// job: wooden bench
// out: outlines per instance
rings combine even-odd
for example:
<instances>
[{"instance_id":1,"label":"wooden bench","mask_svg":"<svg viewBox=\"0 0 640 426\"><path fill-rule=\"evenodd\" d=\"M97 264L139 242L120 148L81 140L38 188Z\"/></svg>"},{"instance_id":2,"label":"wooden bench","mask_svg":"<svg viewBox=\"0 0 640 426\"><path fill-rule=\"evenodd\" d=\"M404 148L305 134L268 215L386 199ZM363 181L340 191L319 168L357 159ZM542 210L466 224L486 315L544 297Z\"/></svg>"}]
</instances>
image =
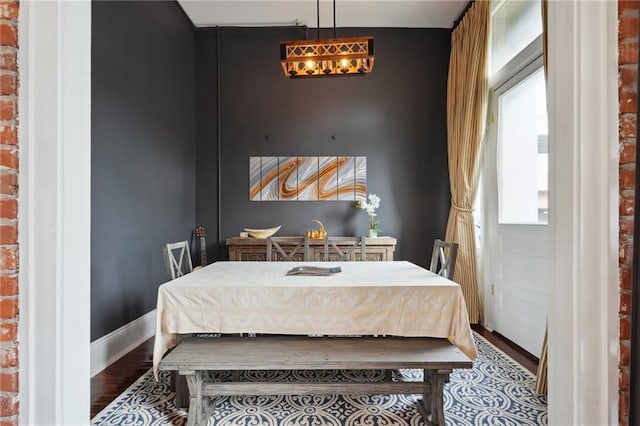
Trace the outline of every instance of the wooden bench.
<instances>
[{"instance_id":1,"label":"wooden bench","mask_svg":"<svg viewBox=\"0 0 640 426\"><path fill-rule=\"evenodd\" d=\"M443 402L443 387L454 368L472 368L472 361L446 339L386 337L382 338L366 337L355 338L339 337L274 336L260 336L255 338L225 337L208 339L188 338L183 340L163 358L160 364L160 370L171 370L186 378L189 392L189 405L187 425L205 425L211 413L211 397L223 395L387 394L423 394L423 399L418 402L418 408L427 425L444 425ZM232 382L208 381L208 371L277 370L380 369L389 370L403 368L419 368L424 370L424 382L387 381L358 383L288 382L240 382L235 375Z\"/></svg>"}]
</instances>

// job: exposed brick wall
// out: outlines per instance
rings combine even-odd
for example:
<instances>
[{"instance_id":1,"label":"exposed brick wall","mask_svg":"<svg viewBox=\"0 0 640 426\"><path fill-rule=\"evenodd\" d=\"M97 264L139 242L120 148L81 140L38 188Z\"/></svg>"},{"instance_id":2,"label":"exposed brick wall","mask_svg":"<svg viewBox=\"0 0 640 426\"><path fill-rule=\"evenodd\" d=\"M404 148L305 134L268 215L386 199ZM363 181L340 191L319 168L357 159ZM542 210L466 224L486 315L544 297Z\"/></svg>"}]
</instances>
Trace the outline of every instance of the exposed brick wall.
<instances>
[{"instance_id":1,"label":"exposed brick wall","mask_svg":"<svg viewBox=\"0 0 640 426\"><path fill-rule=\"evenodd\" d=\"M18 101L17 97L18 79L17 53L18 45L18 2L14 0L0 0L0 426L18 425L19 400L18 396L19 374L19 363L17 333L18 327L18 234L17 230L18 218L18 195L17 176L19 171L17 130L18 122Z\"/></svg>"},{"instance_id":2,"label":"exposed brick wall","mask_svg":"<svg viewBox=\"0 0 640 426\"><path fill-rule=\"evenodd\" d=\"M620 174L619 185L620 193L619 216L620 233L619 240L619 327L620 339L619 382L619 425L628 426L629 402L631 314L632 265L634 197L636 165L637 105L638 62L639 0L619 0L618 5L619 24L618 28L619 50L619 130Z\"/></svg>"}]
</instances>

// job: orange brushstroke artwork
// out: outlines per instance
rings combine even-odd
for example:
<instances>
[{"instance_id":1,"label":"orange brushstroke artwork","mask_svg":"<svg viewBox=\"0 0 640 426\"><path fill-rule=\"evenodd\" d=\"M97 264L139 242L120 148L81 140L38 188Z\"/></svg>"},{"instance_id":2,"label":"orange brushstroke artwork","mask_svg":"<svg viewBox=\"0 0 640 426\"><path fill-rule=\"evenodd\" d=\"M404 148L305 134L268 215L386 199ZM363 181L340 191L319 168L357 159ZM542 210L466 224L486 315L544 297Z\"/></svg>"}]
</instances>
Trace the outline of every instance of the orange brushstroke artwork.
<instances>
[{"instance_id":1,"label":"orange brushstroke artwork","mask_svg":"<svg viewBox=\"0 0 640 426\"><path fill-rule=\"evenodd\" d=\"M311 201L344 200L351 201L362 199L366 196L366 157L342 156L265 156L265 157L249 157L249 200L254 201Z\"/></svg>"}]
</instances>

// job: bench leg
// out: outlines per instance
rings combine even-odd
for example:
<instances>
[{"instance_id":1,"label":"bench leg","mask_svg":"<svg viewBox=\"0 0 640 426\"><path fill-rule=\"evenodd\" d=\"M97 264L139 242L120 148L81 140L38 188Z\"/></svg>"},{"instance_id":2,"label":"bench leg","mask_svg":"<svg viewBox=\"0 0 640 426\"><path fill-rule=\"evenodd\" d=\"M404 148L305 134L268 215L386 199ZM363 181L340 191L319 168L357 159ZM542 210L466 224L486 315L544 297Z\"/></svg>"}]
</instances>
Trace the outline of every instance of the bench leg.
<instances>
[{"instance_id":1,"label":"bench leg","mask_svg":"<svg viewBox=\"0 0 640 426\"><path fill-rule=\"evenodd\" d=\"M385 369L384 372L384 380L389 382L393 380L393 370L391 369Z\"/></svg>"},{"instance_id":2,"label":"bench leg","mask_svg":"<svg viewBox=\"0 0 640 426\"><path fill-rule=\"evenodd\" d=\"M171 390L175 392L174 401L174 405L178 408L185 409L189 407L188 389L186 381L183 375L179 375L177 371L171 371ZM183 340L188 337L192 337L192 334L178 334L176 337L176 344L178 344Z\"/></svg>"},{"instance_id":3,"label":"bench leg","mask_svg":"<svg viewBox=\"0 0 640 426\"><path fill-rule=\"evenodd\" d=\"M187 426L205 426L207 422L209 413L208 414L209 400L204 404L202 392L202 387L204 380L204 371L196 371L185 376L189 390L189 406L187 422Z\"/></svg>"},{"instance_id":4,"label":"bench leg","mask_svg":"<svg viewBox=\"0 0 640 426\"><path fill-rule=\"evenodd\" d=\"M443 406L443 390L444 384L448 382L450 370L424 370L424 380L429 384L430 392L423 395L423 400L417 401L418 409L427 425L432 426L444 426L445 422Z\"/></svg>"},{"instance_id":5,"label":"bench leg","mask_svg":"<svg viewBox=\"0 0 640 426\"><path fill-rule=\"evenodd\" d=\"M180 375L175 371L172 371L171 382L171 390L175 392L174 401L174 405L178 408L184 409L188 408L189 404L188 389L186 381L184 376Z\"/></svg>"}]
</instances>

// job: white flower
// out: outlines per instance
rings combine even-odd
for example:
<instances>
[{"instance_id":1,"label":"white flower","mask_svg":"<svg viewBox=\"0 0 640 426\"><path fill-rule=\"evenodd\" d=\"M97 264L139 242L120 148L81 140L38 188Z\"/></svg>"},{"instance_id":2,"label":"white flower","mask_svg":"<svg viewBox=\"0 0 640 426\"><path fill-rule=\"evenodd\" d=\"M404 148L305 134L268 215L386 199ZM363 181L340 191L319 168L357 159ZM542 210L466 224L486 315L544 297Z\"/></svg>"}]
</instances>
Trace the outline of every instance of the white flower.
<instances>
[{"instance_id":1,"label":"white flower","mask_svg":"<svg viewBox=\"0 0 640 426\"><path fill-rule=\"evenodd\" d=\"M369 205L373 207L374 210L378 208L379 208L380 204L380 197L379 197L375 194L371 194L367 197L369 197Z\"/></svg>"},{"instance_id":2,"label":"white flower","mask_svg":"<svg viewBox=\"0 0 640 426\"><path fill-rule=\"evenodd\" d=\"M369 194L367 199L358 200L356 203L356 207L361 209L366 210L369 217L369 229L379 230L378 223L374 218L377 214L375 213L376 209L380 207L380 203L381 199L375 194Z\"/></svg>"}]
</instances>

